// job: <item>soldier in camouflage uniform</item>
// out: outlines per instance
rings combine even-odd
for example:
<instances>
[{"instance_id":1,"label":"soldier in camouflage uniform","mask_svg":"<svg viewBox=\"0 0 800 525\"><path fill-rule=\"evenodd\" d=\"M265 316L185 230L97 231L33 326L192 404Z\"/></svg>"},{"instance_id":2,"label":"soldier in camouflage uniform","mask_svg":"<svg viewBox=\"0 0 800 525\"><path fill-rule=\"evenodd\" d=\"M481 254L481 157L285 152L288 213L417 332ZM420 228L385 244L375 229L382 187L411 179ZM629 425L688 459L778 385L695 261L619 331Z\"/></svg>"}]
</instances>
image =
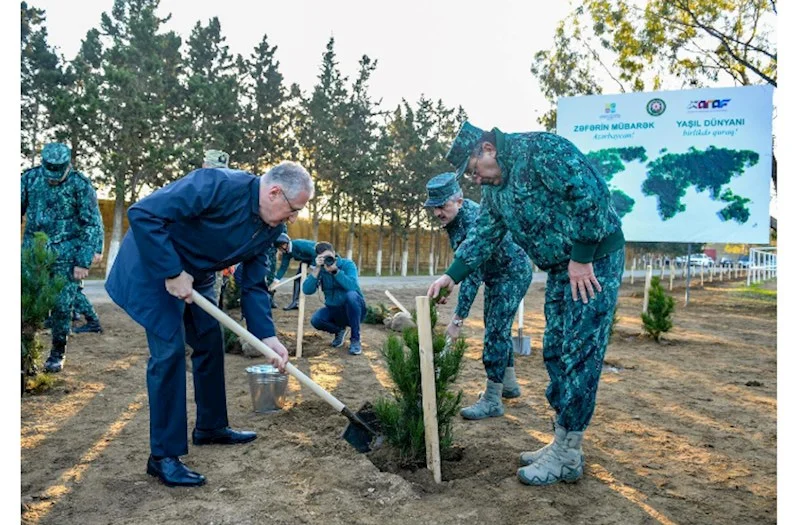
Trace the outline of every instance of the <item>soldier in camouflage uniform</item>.
<instances>
[{"instance_id":1,"label":"soldier in camouflage uniform","mask_svg":"<svg viewBox=\"0 0 800 525\"><path fill-rule=\"evenodd\" d=\"M99 238L103 238L103 225L94 188L86 176L71 167L71 149L62 143L50 143L44 147L41 154L42 164L25 172L21 180L21 214L26 216L23 246L31 244L34 232L43 231L49 238L48 245L58 256L52 272L66 276L67 283L63 288L51 313L52 347L44 369L49 372L59 372L63 366L71 319L71 315L78 283L87 276Z\"/></svg>"},{"instance_id":2,"label":"soldier in camouflage uniform","mask_svg":"<svg viewBox=\"0 0 800 525\"><path fill-rule=\"evenodd\" d=\"M431 285L428 296L437 296L441 288L452 288L489 258L509 232L537 266L549 273L545 293L545 332L543 338L543 357L550 379L546 396L556 415L554 442L536 451L523 453L520 458L524 466L516 472L521 482L533 485L546 485L561 481L574 482L582 476L584 463L582 440L594 410L596 393L624 265L624 238L619 217L613 209L607 184L582 153L568 140L550 133L538 132L505 134L496 128L487 133L465 121L447 155L447 160L457 168L457 177L468 171L474 180L483 186L480 217L455 254L455 260L446 273Z\"/></svg>"},{"instance_id":3,"label":"soldier in camouflage uniform","mask_svg":"<svg viewBox=\"0 0 800 525\"><path fill-rule=\"evenodd\" d=\"M273 285L277 284L284 276L292 260L296 260L299 262L296 275L301 273L303 262L309 267L313 265L316 258L315 247L316 243L312 240L298 239L290 240L287 235L287 241L280 245L281 263L275 276L275 281ZM301 284L299 277L293 283L292 299L289 305L282 309L286 311L298 309Z\"/></svg>"},{"instance_id":4,"label":"soldier in camouflage uniform","mask_svg":"<svg viewBox=\"0 0 800 525\"><path fill-rule=\"evenodd\" d=\"M99 321L99 317L96 312L91 303L83 292L84 288L84 281L81 280L77 288L75 302L73 306L73 321L79 320L82 315L86 321L84 325L76 327L72 329L72 333L102 333L103 331ZM103 243L101 239L92 260L92 265L100 263L102 259Z\"/></svg>"},{"instance_id":5,"label":"soldier in camouflage uniform","mask_svg":"<svg viewBox=\"0 0 800 525\"><path fill-rule=\"evenodd\" d=\"M466 419L481 419L503 415L504 411L501 397L510 398L520 397L521 393L515 375L513 346L510 333L515 313L531 282L532 274L530 262L525 252L506 235L498 249L461 283L455 313L447 329L448 336L453 340L457 338L481 284L484 283L484 347L482 357L487 376L486 390L476 403L461 410L461 415ZM451 247L455 252L478 220L480 206L472 200L464 199L454 173L443 173L431 179L427 185L428 200L423 205L430 208L449 236Z\"/></svg>"}]
</instances>

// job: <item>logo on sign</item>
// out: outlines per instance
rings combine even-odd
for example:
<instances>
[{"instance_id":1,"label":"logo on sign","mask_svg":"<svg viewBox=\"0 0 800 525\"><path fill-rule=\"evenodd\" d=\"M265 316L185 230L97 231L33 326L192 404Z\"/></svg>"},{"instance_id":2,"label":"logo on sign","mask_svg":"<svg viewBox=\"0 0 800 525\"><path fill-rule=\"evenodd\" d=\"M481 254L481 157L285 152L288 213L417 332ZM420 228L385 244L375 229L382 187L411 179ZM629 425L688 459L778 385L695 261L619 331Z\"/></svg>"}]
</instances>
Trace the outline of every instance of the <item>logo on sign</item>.
<instances>
[{"instance_id":1,"label":"logo on sign","mask_svg":"<svg viewBox=\"0 0 800 525\"><path fill-rule=\"evenodd\" d=\"M690 110L700 111L703 110L721 110L725 108L732 99L712 99L708 100L698 100L690 101L687 109Z\"/></svg>"},{"instance_id":2,"label":"logo on sign","mask_svg":"<svg viewBox=\"0 0 800 525\"><path fill-rule=\"evenodd\" d=\"M649 115L654 116L659 116L665 112L666 108L666 104L664 100L659 98L656 98L649 101L646 106L646 109Z\"/></svg>"},{"instance_id":3,"label":"logo on sign","mask_svg":"<svg viewBox=\"0 0 800 525\"><path fill-rule=\"evenodd\" d=\"M600 119L614 119L619 118L622 116L616 112L616 103L612 102L604 104L604 113L600 115Z\"/></svg>"}]
</instances>

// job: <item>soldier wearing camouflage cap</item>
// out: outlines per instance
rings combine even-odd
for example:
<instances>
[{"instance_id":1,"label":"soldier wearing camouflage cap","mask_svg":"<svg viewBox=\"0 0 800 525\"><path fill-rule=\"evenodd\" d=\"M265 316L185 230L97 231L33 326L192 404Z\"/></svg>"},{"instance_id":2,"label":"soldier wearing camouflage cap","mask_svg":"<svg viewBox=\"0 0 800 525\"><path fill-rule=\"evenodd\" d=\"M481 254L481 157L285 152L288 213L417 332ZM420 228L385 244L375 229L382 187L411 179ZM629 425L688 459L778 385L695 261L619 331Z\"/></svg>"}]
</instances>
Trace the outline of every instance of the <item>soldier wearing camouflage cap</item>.
<instances>
[{"instance_id":1,"label":"soldier wearing camouflage cap","mask_svg":"<svg viewBox=\"0 0 800 525\"><path fill-rule=\"evenodd\" d=\"M466 278L459 287L458 303L452 319L447 328L447 335L454 340L459 336L464 321L467 317L481 284L485 284L484 291L484 345L482 359L487 377L486 390L476 403L461 410L462 417L472 420L504 415L504 409L501 398L516 398L522 394L516 379L511 329L515 313L531 282L532 276L531 264L525 252L507 234L499 246L486 261ZM451 247L455 252L470 231L476 227L480 206L472 200L465 199L454 173L443 173L432 178L426 185L428 197L423 206L429 208L448 234Z\"/></svg>"},{"instance_id":2,"label":"soldier wearing camouflage cap","mask_svg":"<svg viewBox=\"0 0 800 525\"><path fill-rule=\"evenodd\" d=\"M202 167L205 168L228 168L229 158L229 154L223 151L211 149L205 151Z\"/></svg>"},{"instance_id":3,"label":"soldier wearing camouflage cap","mask_svg":"<svg viewBox=\"0 0 800 525\"><path fill-rule=\"evenodd\" d=\"M42 164L23 173L21 180L21 214L27 218L23 238L23 248L32 244L34 232L41 231L47 234L49 247L58 255L53 268L54 274L64 276L66 280L51 313L52 347L44 369L54 373L62 370L64 362L73 306L79 283L87 276L95 253L96 246L101 245L104 233L95 190L87 177L71 167L71 149L63 143L48 143L41 152Z\"/></svg>"},{"instance_id":4,"label":"soldier wearing camouflage cap","mask_svg":"<svg viewBox=\"0 0 800 525\"><path fill-rule=\"evenodd\" d=\"M553 134L540 132L506 134L495 128L487 132L465 121L445 158L456 168L456 177L466 174L482 186L481 212L476 227L471 230L456 252L454 261L446 273L431 285L428 296L437 296L441 288L451 288L481 266L501 244L507 233L523 248L538 267L549 273L545 293L545 332L543 336L544 362L551 380L545 395L556 414L555 435L552 443L534 452L525 452L519 457L524 466L517 471L518 479L525 484L546 485L562 481L575 482L583 475L584 459L582 448L583 433L592 418L599 379L624 266L624 238L619 217L613 208L607 183L572 142Z\"/></svg>"}]
</instances>

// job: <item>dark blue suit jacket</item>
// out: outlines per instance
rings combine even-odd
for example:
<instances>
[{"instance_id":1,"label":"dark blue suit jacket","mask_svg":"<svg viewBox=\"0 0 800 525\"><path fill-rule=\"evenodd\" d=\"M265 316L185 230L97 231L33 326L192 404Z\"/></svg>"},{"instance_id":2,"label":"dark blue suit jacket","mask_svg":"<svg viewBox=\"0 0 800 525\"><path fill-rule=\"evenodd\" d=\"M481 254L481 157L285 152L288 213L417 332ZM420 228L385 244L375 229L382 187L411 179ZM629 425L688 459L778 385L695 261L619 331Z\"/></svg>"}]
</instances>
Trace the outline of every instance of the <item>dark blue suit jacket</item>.
<instances>
[{"instance_id":1,"label":"dark blue suit jacket","mask_svg":"<svg viewBox=\"0 0 800 525\"><path fill-rule=\"evenodd\" d=\"M226 169L210 168L196 170L135 203L128 211L130 228L124 238L105 286L112 300L126 311L134 320L163 339L170 339L182 325L185 303L167 293L164 279L184 271L194 276L194 288L213 301L214 272L242 262L242 309L249 331L260 339L275 336L265 278L267 271L267 250L285 228L282 224L274 228L263 222L258 213L259 179L246 172ZM192 317L198 335L217 325L217 321L192 303Z\"/></svg>"}]
</instances>

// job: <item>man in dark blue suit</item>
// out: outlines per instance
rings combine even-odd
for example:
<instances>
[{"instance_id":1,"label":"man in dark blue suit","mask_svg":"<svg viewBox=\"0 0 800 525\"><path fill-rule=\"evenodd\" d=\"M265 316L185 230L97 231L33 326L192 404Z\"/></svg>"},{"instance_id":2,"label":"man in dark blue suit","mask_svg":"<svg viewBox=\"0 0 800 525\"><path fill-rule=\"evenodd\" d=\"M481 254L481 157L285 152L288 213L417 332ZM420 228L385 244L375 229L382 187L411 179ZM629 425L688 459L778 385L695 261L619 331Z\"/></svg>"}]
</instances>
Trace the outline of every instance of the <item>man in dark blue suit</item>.
<instances>
[{"instance_id":1,"label":"man in dark blue suit","mask_svg":"<svg viewBox=\"0 0 800 525\"><path fill-rule=\"evenodd\" d=\"M205 477L189 469L178 457L188 453L185 370L185 344L192 348L192 365L197 416L192 436L194 445L246 443L256 438L255 433L232 430L228 425L224 376L224 354L222 329L216 320L191 302L193 288L214 303L214 273L237 263L242 264L242 309L249 330L281 357L272 362L283 372L289 353L276 336L266 282L268 249L284 229L282 224L294 221L313 193L313 183L306 169L294 162L282 162L258 178L242 171L219 168L198 169L134 204L128 211L129 228L105 285L110 297L145 329L150 352L147 370L147 381L150 412L150 454L146 471L170 486L197 486L205 483Z\"/></svg>"}]
</instances>

